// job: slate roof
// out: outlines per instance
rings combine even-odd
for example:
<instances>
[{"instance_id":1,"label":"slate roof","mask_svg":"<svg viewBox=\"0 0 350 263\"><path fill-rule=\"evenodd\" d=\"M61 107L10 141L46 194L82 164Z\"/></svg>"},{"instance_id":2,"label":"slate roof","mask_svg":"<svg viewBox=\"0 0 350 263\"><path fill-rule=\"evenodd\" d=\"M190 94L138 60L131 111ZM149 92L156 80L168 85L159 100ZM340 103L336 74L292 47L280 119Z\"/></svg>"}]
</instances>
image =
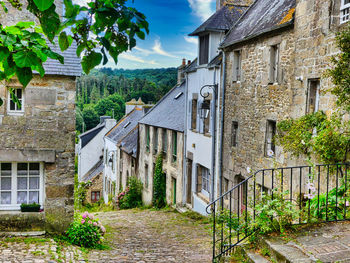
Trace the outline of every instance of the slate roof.
<instances>
[{"instance_id":1,"label":"slate roof","mask_svg":"<svg viewBox=\"0 0 350 263\"><path fill-rule=\"evenodd\" d=\"M280 28L285 27L294 23L294 15L296 3L296 0L256 0L251 6L233 27L227 35L225 39L221 45L222 48L250 39L256 37L260 35Z\"/></svg>"},{"instance_id":2,"label":"slate roof","mask_svg":"<svg viewBox=\"0 0 350 263\"><path fill-rule=\"evenodd\" d=\"M188 65L185 71L186 72L195 72L197 68L197 61L198 59L197 58L193 60L190 64L191 65Z\"/></svg>"},{"instance_id":3,"label":"slate roof","mask_svg":"<svg viewBox=\"0 0 350 263\"><path fill-rule=\"evenodd\" d=\"M232 26L242 15L247 9L248 8L244 6L234 5L227 4L221 8L215 13L199 27L193 32L188 35L192 36L196 36L200 34L201 33L209 31L228 31Z\"/></svg>"},{"instance_id":4,"label":"slate roof","mask_svg":"<svg viewBox=\"0 0 350 263\"><path fill-rule=\"evenodd\" d=\"M207 67L210 68L211 68L221 65L222 61L222 53L220 52L219 54L210 61Z\"/></svg>"},{"instance_id":5,"label":"slate roof","mask_svg":"<svg viewBox=\"0 0 350 263\"><path fill-rule=\"evenodd\" d=\"M58 40L56 39L55 41L56 45L51 44L49 41L48 45L51 49L52 51L57 53L63 56L64 58L64 64L61 64L59 61L48 58L46 62L44 63L45 75L58 75L71 76L75 76L77 77L82 75L81 61L80 59L76 54L77 45L74 40L72 44L66 51L62 52L61 51L58 45Z\"/></svg>"},{"instance_id":6,"label":"slate roof","mask_svg":"<svg viewBox=\"0 0 350 263\"><path fill-rule=\"evenodd\" d=\"M95 128L91 129L80 135L79 136L80 139L82 144L82 148L88 144L105 126L105 122L101 123L96 126Z\"/></svg>"},{"instance_id":7,"label":"slate roof","mask_svg":"<svg viewBox=\"0 0 350 263\"><path fill-rule=\"evenodd\" d=\"M138 126L136 126L131 132L122 139L120 143L121 149L129 155L131 155L136 158L137 154L138 138Z\"/></svg>"},{"instance_id":8,"label":"slate roof","mask_svg":"<svg viewBox=\"0 0 350 263\"><path fill-rule=\"evenodd\" d=\"M103 159L101 159L87 174L83 177L82 181L85 182L92 181L95 177L103 172L104 167L103 163Z\"/></svg>"},{"instance_id":9,"label":"slate roof","mask_svg":"<svg viewBox=\"0 0 350 263\"><path fill-rule=\"evenodd\" d=\"M185 109L185 81L180 86L176 86L172 89L140 120L140 123L152 126L183 132L184 130L185 118L186 114ZM180 95L177 99L174 98Z\"/></svg>"},{"instance_id":10,"label":"slate roof","mask_svg":"<svg viewBox=\"0 0 350 263\"><path fill-rule=\"evenodd\" d=\"M138 125L138 121L142 118L143 114L143 110L140 108L135 107L132 111L125 116L107 133L106 136L108 138L117 144L119 144L123 138L131 132Z\"/></svg>"}]
</instances>

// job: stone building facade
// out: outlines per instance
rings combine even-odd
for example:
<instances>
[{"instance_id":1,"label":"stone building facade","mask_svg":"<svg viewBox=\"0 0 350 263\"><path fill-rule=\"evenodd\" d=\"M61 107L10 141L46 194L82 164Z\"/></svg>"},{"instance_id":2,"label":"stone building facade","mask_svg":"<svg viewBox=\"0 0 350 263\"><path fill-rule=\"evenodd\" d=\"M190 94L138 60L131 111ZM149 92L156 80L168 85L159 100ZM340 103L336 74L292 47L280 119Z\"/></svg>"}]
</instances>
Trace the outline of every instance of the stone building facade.
<instances>
[{"instance_id":1,"label":"stone building facade","mask_svg":"<svg viewBox=\"0 0 350 263\"><path fill-rule=\"evenodd\" d=\"M297 118L321 109L330 115L334 108L334 97L328 93L322 92L332 86L330 79L324 77L324 72L330 65L330 57L338 52L335 43L335 35L345 24L341 24L339 20L341 1L325 1L319 0L305 1L301 0L293 1L286 0L274 2L262 0L257 0L229 33L221 46L225 53L226 70L224 74L226 89L225 98L223 152L223 176L222 187L224 192L248 177L247 169L254 171L264 168L271 168L275 166L275 161L281 166L306 165L306 160L293 158L281 148L275 145L272 139L276 131L276 126L279 121L289 118ZM260 17L264 17L264 21L253 22ZM260 25L250 29L251 24Z\"/></svg>"},{"instance_id":2,"label":"stone building facade","mask_svg":"<svg viewBox=\"0 0 350 263\"><path fill-rule=\"evenodd\" d=\"M55 61L49 60L43 65L46 71L45 77L40 78L37 74L25 89L15 80L0 86L0 97L6 99L0 109L0 163L1 191L0 206L1 214L0 218L1 224L0 230L45 230L51 232L63 232L73 219L74 207L73 194L74 190L75 130L75 80L81 73L80 59L76 57L74 45L62 54L66 59L67 63L62 65ZM27 215L20 213L20 204L33 202L39 203L44 212ZM25 12L16 13L12 8L8 14L1 17L2 22L6 20L5 24L11 25L23 19L30 20L29 16L21 17ZM20 107L12 102L9 93L9 88L13 88L21 103ZM51 45L53 51L60 53L59 48ZM63 6L63 1L56 1L58 5Z\"/></svg>"},{"instance_id":3,"label":"stone building facade","mask_svg":"<svg viewBox=\"0 0 350 263\"><path fill-rule=\"evenodd\" d=\"M177 205L182 205L183 201L183 195L184 145L185 100L185 82L174 88L167 94L139 121L138 170L138 176L144 184L143 197L143 202L151 205L153 196L153 181L156 159L159 154L163 154L163 171L166 175L166 200L168 204Z\"/></svg>"}]
</instances>

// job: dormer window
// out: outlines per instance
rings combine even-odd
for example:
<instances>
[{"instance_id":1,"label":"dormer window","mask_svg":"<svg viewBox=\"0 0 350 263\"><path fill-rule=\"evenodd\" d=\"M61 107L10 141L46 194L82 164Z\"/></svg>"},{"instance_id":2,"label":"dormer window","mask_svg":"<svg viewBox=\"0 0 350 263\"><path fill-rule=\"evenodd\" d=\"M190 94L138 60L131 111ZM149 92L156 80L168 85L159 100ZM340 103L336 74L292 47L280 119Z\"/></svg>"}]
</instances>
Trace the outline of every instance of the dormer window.
<instances>
[{"instance_id":1,"label":"dormer window","mask_svg":"<svg viewBox=\"0 0 350 263\"><path fill-rule=\"evenodd\" d=\"M350 20L350 0L341 0L341 5L340 22L341 24L346 22Z\"/></svg>"},{"instance_id":2,"label":"dormer window","mask_svg":"<svg viewBox=\"0 0 350 263\"><path fill-rule=\"evenodd\" d=\"M209 34L198 37L200 38L199 39L199 65L208 64L209 54Z\"/></svg>"}]
</instances>

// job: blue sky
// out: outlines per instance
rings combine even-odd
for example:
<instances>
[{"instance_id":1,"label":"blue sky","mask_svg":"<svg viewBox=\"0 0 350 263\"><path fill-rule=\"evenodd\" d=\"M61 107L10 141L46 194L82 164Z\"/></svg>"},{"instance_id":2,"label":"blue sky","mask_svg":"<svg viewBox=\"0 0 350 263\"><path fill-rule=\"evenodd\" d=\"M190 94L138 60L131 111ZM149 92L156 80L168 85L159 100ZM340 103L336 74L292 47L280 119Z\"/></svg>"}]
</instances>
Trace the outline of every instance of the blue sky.
<instances>
[{"instance_id":1,"label":"blue sky","mask_svg":"<svg viewBox=\"0 0 350 263\"><path fill-rule=\"evenodd\" d=\"M138 40L137 47L130 52L124 53L120 55L118 65L115 65L111 60L106 66L117 68L133 69L138 68L149 68L172 67L180 66L182 58L191 60L195 58L197 53L197 49L196 38L191 38L187 35L193 31L215 11L215 0L134 0L134 4L129 0L127 4L135 7L141 12L145 14L150 25L150 33L145 40Z\"/></svg>"}]
</instances>

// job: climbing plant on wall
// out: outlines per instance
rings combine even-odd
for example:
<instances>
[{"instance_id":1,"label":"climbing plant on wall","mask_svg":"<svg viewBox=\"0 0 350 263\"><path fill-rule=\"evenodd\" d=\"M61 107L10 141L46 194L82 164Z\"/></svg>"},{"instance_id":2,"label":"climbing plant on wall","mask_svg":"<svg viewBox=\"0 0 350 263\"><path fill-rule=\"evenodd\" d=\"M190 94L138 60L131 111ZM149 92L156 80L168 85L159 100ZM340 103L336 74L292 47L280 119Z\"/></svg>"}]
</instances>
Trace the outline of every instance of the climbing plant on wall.
<instances>
[{"instance_id":1,"label":"climbing plant on wall","mask_svg":"<svg viewBox=\"0 0 350 263\"><path fill-rule=\"evenodd\" d=\"M49 48L47 42L55 43L57 37L61 51L67 50L75 40L77 44L77 55L82 57L82 69L87 74L95 67L101 63L105 65L108 61L108 54L117 63L119 54L136 46L136 38L145 39L145 35L149 33L148 26L145 16L134 8L128 7L125 0L99 0L89 1L85 7L75 4L70 0L64 0L65 12L63 18L57 13L54 0L8 0L10 1L0 1L1 6L6 16L9 8L14 8L20 11L24 8L35 16L39 22L38 26L31 22L20 22L15 25L7 26L0 25L0 80L9 80L16 76L25 88L33 77L33 71L38 71L41 77L45 74L43 63L49 58L60 61L64 65L64 58ZM14 94L12 94L14 100L19 103ZM0 97L0 106L3 102Z\"/></svg>"},{"instance_id":2,"label":"climbing plant on wall","mask_svg":"<svg viewBox=\"0 0 350 263\"><path fill-rule=\"evenodd\" d=\"M159 208L163 208L166 204L166 176L164 172L163 171L163 155L159 154L157 157L156 161L154 174L153 191L153 199L152 203L154 207Z\"/></svg>"}]
</instances>

